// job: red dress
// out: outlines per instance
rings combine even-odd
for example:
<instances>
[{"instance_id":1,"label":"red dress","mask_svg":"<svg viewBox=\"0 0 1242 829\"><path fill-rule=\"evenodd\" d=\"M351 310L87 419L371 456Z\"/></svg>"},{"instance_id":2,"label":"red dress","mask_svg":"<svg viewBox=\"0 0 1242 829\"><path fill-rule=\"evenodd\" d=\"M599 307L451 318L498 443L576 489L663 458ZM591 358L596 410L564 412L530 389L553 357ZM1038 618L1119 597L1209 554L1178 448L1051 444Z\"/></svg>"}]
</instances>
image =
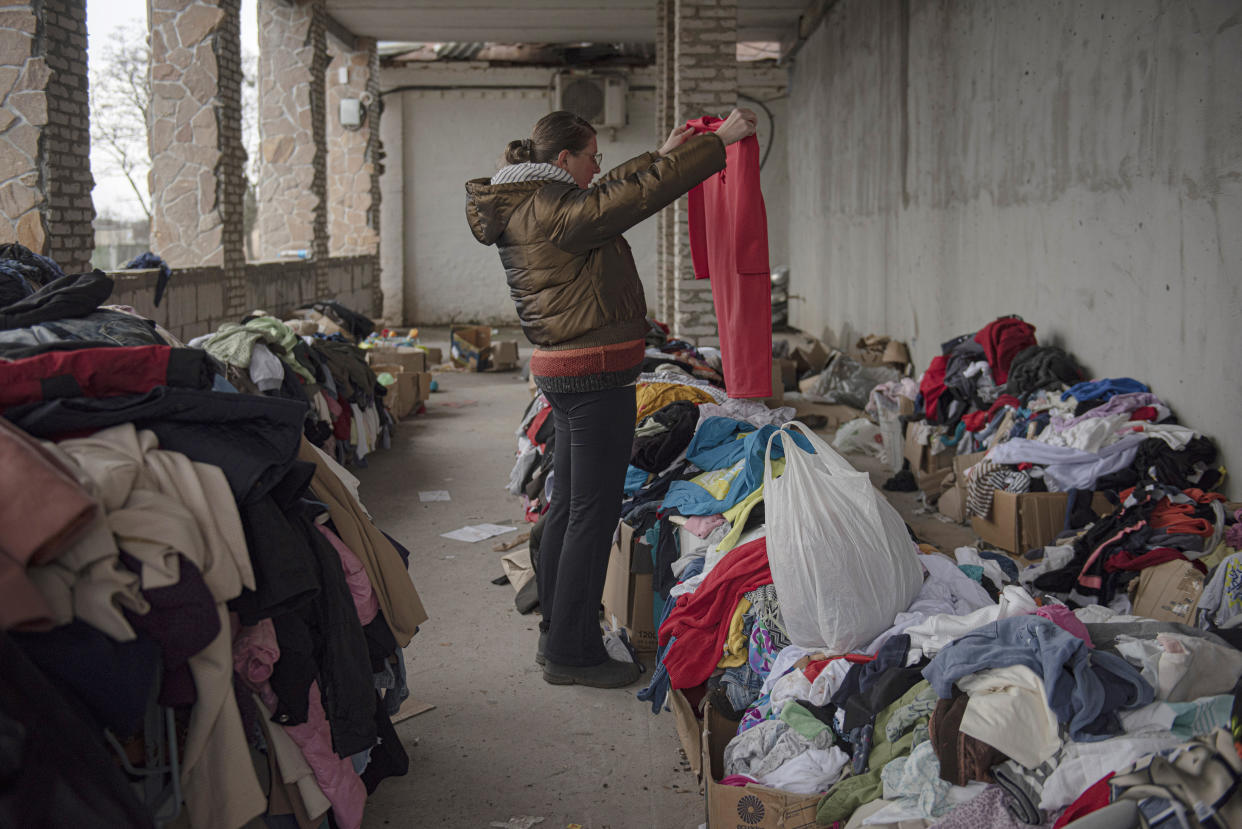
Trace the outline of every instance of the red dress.
<instances>
[{"instance_id":1,"label":"red dress","mask_svg":"<svg viewBox=\"0 0 1242 829\"><path fill-rule=\"evenodd\" d=\"M699 279L710 278L718 323L725 382L730 398L766 398L772 395L771 290L765 205L760 188L760 152L757 138L751 136L726 147L727 167L689 192L689 239L695 276ZM697 133L715 132L723 121L711 116L687 122Z\"/></svg>"}]
</instances>

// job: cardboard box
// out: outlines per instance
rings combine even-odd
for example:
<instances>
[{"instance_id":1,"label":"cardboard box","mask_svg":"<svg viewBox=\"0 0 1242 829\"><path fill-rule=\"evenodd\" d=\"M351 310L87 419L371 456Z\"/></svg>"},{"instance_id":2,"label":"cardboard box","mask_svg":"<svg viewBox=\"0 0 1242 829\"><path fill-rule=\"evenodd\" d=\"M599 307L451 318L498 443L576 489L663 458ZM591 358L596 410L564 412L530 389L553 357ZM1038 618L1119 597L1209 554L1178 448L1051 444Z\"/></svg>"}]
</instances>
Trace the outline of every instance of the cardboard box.
<instances>
[{"instance_id":1,"label":"cardboard box","mask_svg":"<svg viewBox=\"0 0 1242 829\"><path fill-rule=\"evenodd\" d=\"M930 445L919 444L916 435L916 430L913 424L908 424L906 431L904 446L904 456L910 463L911 470L917 475L926 474L938 471L952 469L954 454L950 451L946 451L936 454L932 454Z\"/></svg>"},{"instance_id":2,"label":"cardboard box","mask_svg":"<svg viewBox=\"0 0 1242 829\"><path fill-rule=\"evenodd\" d=\"M1178 622L1189 625L1194 625L1198 602L1205 587L1205 577L1188 561L1171 561L1141 570L1133 604L1133 613L1158 620Z\"/></svg>"},{"instance_id":3,"label":"cardboard box","mask_svg":"<svg viewBox=\"0 0 1242 829\"><path fill-rule=\"evenodd\" d=\"M808 371L816 373L822 372L828 361L830 353L824 344L818 340L813 340L793 349L792 356L799 374Z\"/></svg>"},{"instance_id":4,"label":"cardboard box","mask_svg":"<svg viewBox=\"0 0 1242 829\"><path fill-rule=\"evenodd\" d=\"M615 615L618 625L626 629L636 650L651 654L657 650L654 623L653 575L650 571L643 573L633 572L634 556L633 529L621 521L618 541L611 549L602 599L605 619L610 621Z\"/></svg>"},{"instance_id":5,"label":"cardboard box","mask_svg":"<svg viewBox=\"0 0 1242 829\"><path fill-rule=\"evenodd\" d=\"M504 371L516 369L519 363L518 344L516 340L498 341L492 345L490 371Z\"/></svg>"},{"instance_id":6,"label":"cardboard box","mask_svg":"<svg viewBox=\"0 0 1242 829\"><path fill-rule=\"evenodd\" d=\"M953 453L947 451L932 455L930 446L919 444L915 435L916 430L908 423L904 445L904 456L910 463L910 468L921 490L928 493L940 493L945 478L953 471Z\"/></svg>"},{"instance_id":7,"label":"cardboard box","mask_svg":"<svg viewBox=\"0 0 1242 829\"><path fill-rule=\"evenodd\" d=\"M404 418L418 405L418 375L404 371L404 367L398 364L371 364L372 371L377 375L386 372L392 374L396 381L393 385L386 387L387 391L385 402L389 410L397 420Z\"/></svg>"},{"instance_id":8,"label":"cardboard box","mask_svg":"<svg viewBox=\"0 0 1242 829\"><path fill-rule=\"evenodd\" d=\"M795 361L791 359L776 359L775 364L779 369L779 374L784 391L798 391L798 376L797 365ZM774 375L776 372L776 368L774 368Z\"/></svg>"},{"instance_id":9,"label":"cardboard box","mask_svg":"<svg viewBox=\"0 0 1242 829\"><path fill-rule=\"evenodd\" d=\"M491 326L470 326L451 329L450 340L451 338L450 356L455 365L466 367L474 371L485 371L490 364L491 350Z\"/></svg>"},{"instance_id":10,"label":"cardboard box","mask_svg":"<svg viewBox=\"0 0 1242 829\"><path fill-rule=\"evenodd\" d=\"M429 367L440 366L443 362L443 353L441 349L437 347L433 347L421 346L426 355L427 363Z\"/></svg>"},{"instance_id":11,"label":"cardboard box","mask_svg":"<svg viewBox=\"0 0 1242 829\"><path fill-rule=\"evenodd\" d=\"M804 378L798 382L798 390L805 395L815 395L820 379L820 372Z\"/></svg>"},{"instance_id":12,"label":"cardboard box","mask_svg":"<svg viewBox=\"0 0 1242 829\"><path fill-rule=\"evenodd\" d=\"M942 493L936 505L939 512L959 523L964 523L966 519L964 489L954 486Z\"/></svg>"},{"instance_id":13,"label":"cardboard box","mask_svg":"<svg viewBox=\"0 0 1242 829\"><path fill-rule=\"evenodd\" d=\"M417 379L416 403L424 403L431 397L431 385L433 378L432 374L428 372L420 372L415 375Z\"/></svg>"},{"instance_id":14,"label":"cardboard box","mask_svg":"<svg viewBox=\"0 0 1242 829\"><path fill-rule=\"evenodd\" d=\"M694 708L679 689L671 689L667 697L668 703L673 715L679 740L691 769L698 778L702 780L702 725Z\"/></svg>"},{"instance_id":15,"label":"cardboard box","mask_svg":"<svg viewBox=\"0 0 1242 829\"><path fill-rule=\"evenodd\" d=\"M706 802L707 826L719 829L817 829L816 812L822 794L803 795L758 785L749 785L744 787L726 786L719 783L723 776L725 747L736 732L737 724L728 720L715 711L709 701L704 710L701 746L702 756L701 763Z\"/></svg>"},{"instance_id":16,"label":"cardboard box","mask_svg":"<svg viewBox=\"0 0 1242 829\"><path fill-rule=\"evenodd\" d=\"M428 370L426 353L414 347L404 346L397 348L378 347L368 352L368 362L373 365L377 363L402 366L406 372L416 373Z\"/></svg>"},{"instance_id":17,"label":"cardboard box","mask_svg":"<svg viewBox=\"0 0 1242 829\"><path fill-rule=\"evenodd\" d=\"M953 456L953 485L942 493L937 504L938 511L960 523L965 523L968 517L966 513L966 504L967 492L965 471L980 461L986 455L986 451Z\"/></svg>"},{"instance_id":18,"label":"cardboard box","mask_svg":"<svg viewBox=\"0 0 1242 829\"><path fill-rule=\"evenodd\" d=\"M998 491L993 496L992 514L987 520L976 515L971 518L972 528L982 540L1015 554L1024 554L1029 550L1045 546L1053 541L1064 528L1066 507L1068 498L1067 493L1042 492L1018 494ZM1102 493L1095 493L1091 506L1100 516L1113 512L1113 506Z\"/></svg>"}]
</instances>

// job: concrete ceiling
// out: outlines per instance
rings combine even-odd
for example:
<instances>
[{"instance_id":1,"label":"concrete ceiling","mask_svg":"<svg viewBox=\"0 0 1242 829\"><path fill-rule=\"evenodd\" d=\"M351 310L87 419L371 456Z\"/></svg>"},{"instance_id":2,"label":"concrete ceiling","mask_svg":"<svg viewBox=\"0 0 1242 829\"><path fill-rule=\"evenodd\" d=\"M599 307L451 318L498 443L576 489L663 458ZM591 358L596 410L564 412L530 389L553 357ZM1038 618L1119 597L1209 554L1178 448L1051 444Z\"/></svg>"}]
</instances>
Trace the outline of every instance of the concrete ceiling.
<instances>
[{"instance_id":1,"label":"concrete ceiling","mask_svg":"<svg viewBox=\"0 0 1242 829\"><path fill-rule=\"evenodd\" d=\"M327 0L327 13L352 33L383 41L428 42L569 43L578 42L654 42L657 17L655 0L439 0ZM800 15L806 10L809 0L738 0L739 41L788 41L795 35Z\"/></svg>"}]
</instances>

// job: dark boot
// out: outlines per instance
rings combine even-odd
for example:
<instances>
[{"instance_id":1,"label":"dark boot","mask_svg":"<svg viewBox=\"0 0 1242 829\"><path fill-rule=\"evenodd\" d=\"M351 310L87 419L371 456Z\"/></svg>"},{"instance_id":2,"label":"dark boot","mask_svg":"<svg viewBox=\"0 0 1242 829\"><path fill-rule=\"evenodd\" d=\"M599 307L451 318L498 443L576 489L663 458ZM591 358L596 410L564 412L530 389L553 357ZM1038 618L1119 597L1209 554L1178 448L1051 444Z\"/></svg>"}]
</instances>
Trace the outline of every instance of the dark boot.
<instances>
[{"instance_id":1,"label":"dark boot","mask_svg":"<svg viewBox=\"0 0 1242 829\"><path fill-rule=\"evenodd\" d=\"M634 663L609 659L603 663L591 666L569 666L557 665L551 662L545 662L543 673L546 683L557 685L571 685L575 684L600 688L620 688L633 684L640 676L639 667Z\"/></svg>"},{"instance_id":2,"label":"dark boot","mask_svg":"<svg viewBox=\"0 0 1242 829\"><path fill-rule=\"evenodd\" d=\"M547 632L540 632L537 645L537 650L535 660L538 665L542 666L546 664L546 659L545 655L547 638Z\"/></svg>"}]
</instances>

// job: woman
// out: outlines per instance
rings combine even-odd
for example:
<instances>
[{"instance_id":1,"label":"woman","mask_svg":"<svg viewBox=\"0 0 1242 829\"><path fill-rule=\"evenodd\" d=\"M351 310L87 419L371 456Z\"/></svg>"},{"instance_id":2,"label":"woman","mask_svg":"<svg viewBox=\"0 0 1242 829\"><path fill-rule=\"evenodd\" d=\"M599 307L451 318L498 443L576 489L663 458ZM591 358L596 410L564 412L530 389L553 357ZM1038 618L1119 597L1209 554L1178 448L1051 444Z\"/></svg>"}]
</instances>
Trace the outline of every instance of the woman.
<instances>
[{"instance_id":1,"label":"woman","mask_svg":"<svg viewBox=\"0 0 1242 829\"><path fill-rule=\"evenodd\" d=\"M584 120L563 110L540 118L529 138L510 142L504 156L505 166L491 178L467 182L467 217L474 235L481 243L497 245L524 332L534 347L529 371L551 406L555 429L553 496L542 534L537 571L542 618L538 658L548 683L620 688L638 679L636 665L608 659L597 620L612 535L617 525L636 417L635 382L642 368L647 328L644 294L630 250L621 234L725 167L725 146L755 133L754 113L735 109L714 134L694 135L688 126L674 129L660 150L627 161L590 185L601 169L595 130Z\"/></svg>"}]
</instances>

